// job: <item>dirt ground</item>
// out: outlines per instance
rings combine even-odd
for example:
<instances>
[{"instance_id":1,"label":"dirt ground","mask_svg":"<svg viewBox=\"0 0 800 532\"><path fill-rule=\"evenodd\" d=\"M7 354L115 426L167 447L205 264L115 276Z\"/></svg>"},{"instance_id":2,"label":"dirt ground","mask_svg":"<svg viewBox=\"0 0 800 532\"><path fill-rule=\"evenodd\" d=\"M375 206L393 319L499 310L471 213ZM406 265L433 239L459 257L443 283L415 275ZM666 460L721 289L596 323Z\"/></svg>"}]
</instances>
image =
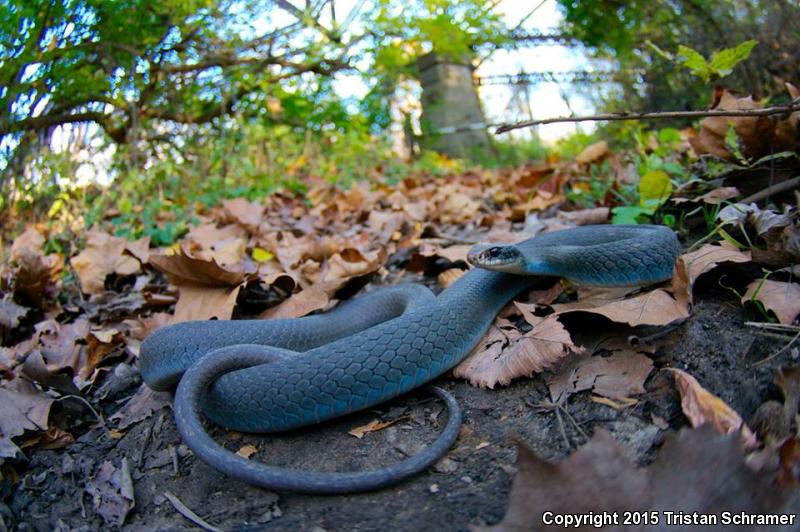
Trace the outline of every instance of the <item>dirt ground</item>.
<instances>
[{"instance_id":1,"label":"dirt ground","mask_svg":"<svg viewBox=\"0 0 800 532\"><path fill-rule=\"evenodd\" d=\"M499 523L504 514L515 469L515 440L521 440L546 459L558 460L585 442L585 436L602 426L624 445L633 461L643 466L653 459L666 433L655 425L654 419L666 420L671 431L686 425L672 381L659 368L684 368L748 420L762 402L778 393L771 383L773 368L797 357L796 348L755 369L750 365L778 350L784 343L758 335L743 323L752 318L733 293L712 279L695 288L696 301L692 316L661 339L654 357L656 368L646 383L647 392L634 407L620 411L590 400L589 393L575 394L566 405L570 419L542 405L550 398L543 374L492 390L479 389L445 376L437 381L455 395L464 410L464 424L456 445L433 469L397 486L372 493L343 496L313 496L272 492L233 481L196 459L180 441L169 407L130 427L120 439L109 438L100 428L91 429L62 451L35 451L22 478L0 508L5 524L15 530L93 530L107 527L94 511L85 485L105 460L118 467L127 458L135 495L135 506L124 523L123 530L189 530L197 527L178 513L164 493L170 493L209 523L224 530L466 530L472 525ZM396 399L384 406L306 430L270 437L216 433L217 438L235 450L250 442L259 449L251 459L300 468L326 470L360 470L394 462L430 443L447 418L443 405L422 391ZM108 418L140 387L137 373L116 373L101 388L106 395L104 415ZM611 322L581 313L571 319L570 331L610 329ZM386 429L355 439L348 431L376 419L406 419ZM646 336L654 331L628 330L631 335Z\"/></svg>"}]
</instances>

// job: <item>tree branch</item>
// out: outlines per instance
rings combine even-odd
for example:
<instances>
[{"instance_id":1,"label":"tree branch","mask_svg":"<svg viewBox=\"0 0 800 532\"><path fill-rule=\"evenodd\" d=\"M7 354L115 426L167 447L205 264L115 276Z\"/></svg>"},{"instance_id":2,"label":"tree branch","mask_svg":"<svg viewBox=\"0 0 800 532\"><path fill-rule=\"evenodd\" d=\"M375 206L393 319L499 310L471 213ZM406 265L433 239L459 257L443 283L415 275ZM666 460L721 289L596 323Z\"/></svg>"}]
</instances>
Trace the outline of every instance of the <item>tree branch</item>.
<instances>
[{"instance_id":1,"label":"tree branch","mask_svg":"<svg viewBox=\"0 0 800 532\"><path fill-rule=\"evenodd\" d=\"M726 110L716 109L702 111L671 111L634 113L630 112L614 113L605 113L594 115L571 117L560 117L525 121L512 124L500 124L495 131L496 134L504 133L512 130L539 125L567 122L637 120L654 119L689 118L710 117L755 117L775 115L800 111L800 98L791 104L783 106L776 106L759 109Z\"/></svg>"}]
</instances>

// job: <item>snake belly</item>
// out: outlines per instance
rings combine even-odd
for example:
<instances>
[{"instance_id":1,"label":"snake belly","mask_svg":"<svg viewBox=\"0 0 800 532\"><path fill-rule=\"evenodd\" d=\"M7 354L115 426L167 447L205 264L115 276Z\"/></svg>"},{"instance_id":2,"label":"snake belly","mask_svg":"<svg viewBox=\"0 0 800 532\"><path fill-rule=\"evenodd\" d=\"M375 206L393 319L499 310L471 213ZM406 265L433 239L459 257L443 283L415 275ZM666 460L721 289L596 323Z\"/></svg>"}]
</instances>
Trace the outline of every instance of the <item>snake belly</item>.
<instances>
[{"instance_id":1,"label":"snake belly","mask_svg":"<svg viewBox=\"0 0 800 532\"><path fill-rule=\"evenodd\" d=\"M481 339L502 307L535 282L536 277L472 269L437 297L410 298L400 315L270 364L264 364L228 372L212 383L202 400L202 412L214 422L232 430L255 432L279 432L317 423L375 405L427 383L459 363ZM515 245L539 267L531 273L562 276L585 284L646 284L668 279L680 248L673 231L661 226L587 226L541 235ZM242 322L186 322L157 331L143 343L140 353L143 377L152 388L167 388L192 364L209 351L222 346L261 343L303 351L290 344L289 337L322 336L330 339L351 325L341 322L353 317L330 315L312 316L307 330L295 320L287 320L269 333L276 335L268 340L252 332L257 324Z\"/></svg>"}]
</instances>

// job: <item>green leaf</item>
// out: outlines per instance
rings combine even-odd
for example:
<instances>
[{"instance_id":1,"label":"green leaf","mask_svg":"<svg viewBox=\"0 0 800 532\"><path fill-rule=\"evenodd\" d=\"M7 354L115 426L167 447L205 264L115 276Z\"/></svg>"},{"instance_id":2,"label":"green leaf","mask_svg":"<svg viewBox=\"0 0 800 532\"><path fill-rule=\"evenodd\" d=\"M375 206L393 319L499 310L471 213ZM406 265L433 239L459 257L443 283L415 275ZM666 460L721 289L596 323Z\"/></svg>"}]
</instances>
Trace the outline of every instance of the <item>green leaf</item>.
<instances>
[{"instance_id":1,"label":"green leaf","mask_svg":"<svg viewBox=\"0 0 800 532\"><path fill-rule=\"evenodd\" d=\"M272 259L274 256L272 253L265 249L259 247L255 247L251 254L252 259L257 262L260 263L266 262Z\"/></svg>"},{"instance_id":2,"label":"green leaf","mask_svg":"<svg viewBox=\"0 0 800 532\"><path fill-rule=\"evenodd\" d=\"M689 69L694 74L700 77L706 82L710 81L712 71L706 59L698 52L684 45L679 45L678 50L678 59L682 65Z\"/></svg>"},{"instance_id":3,"label":"green leaf","mask_svg":"<svg viewBox=\"0 0 800 532\"><path fill-rule=\"evenodd\" d=\"M749 57L752 50L759 43L755 40L749 40L740 44L733 48L724 49L714 53L709 63L710 70L720 77L726 76L730 74L735 66Z\"/></svg>"},{"instance_id":4,"label":"green leaf","mask_svg":"<svg viewBox=\"0 0 800 532\"><path fill-rule=\"evenodd\" d=\"M641 177L639 184L640 207L656 208L662 204L669 198L672 191L672 184L668 174L662 170L651 170Z\"/></svg>"},{"instance_id":5,"label":"green leaf","mask_svg":"<svg viewBox=\"0 0 800 532\"><path fill-rule=\"evenodd\" d=\"M612 224L637 224L647 222L647 218L651 213L649 209L633 206L620 206L612 209Z\"/></svg>"}]
</instances>

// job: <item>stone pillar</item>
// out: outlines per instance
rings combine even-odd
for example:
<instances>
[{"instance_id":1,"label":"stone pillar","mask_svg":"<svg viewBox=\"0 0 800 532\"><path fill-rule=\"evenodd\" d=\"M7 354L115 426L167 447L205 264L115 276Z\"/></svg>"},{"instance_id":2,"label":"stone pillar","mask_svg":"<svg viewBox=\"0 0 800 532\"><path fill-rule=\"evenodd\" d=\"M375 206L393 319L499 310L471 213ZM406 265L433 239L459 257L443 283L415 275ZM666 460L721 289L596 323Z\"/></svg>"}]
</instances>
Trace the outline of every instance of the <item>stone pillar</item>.
<instances>
[{"instance_id":1,"label":"stone pillar","mask_svg":"<svg viewBox=\"0 0 800 532\"><path fill-rule=\"evenodd\" d=\"M491 146L478 96L472 77L472 65L465 59L460 62L443 59L432 52L419 58L417 62L420 83L422 88L422 117L421 122L423 134L422 146L454 158L474 157L481 154L490 155Z\"/></svg>"}]
</instances>

